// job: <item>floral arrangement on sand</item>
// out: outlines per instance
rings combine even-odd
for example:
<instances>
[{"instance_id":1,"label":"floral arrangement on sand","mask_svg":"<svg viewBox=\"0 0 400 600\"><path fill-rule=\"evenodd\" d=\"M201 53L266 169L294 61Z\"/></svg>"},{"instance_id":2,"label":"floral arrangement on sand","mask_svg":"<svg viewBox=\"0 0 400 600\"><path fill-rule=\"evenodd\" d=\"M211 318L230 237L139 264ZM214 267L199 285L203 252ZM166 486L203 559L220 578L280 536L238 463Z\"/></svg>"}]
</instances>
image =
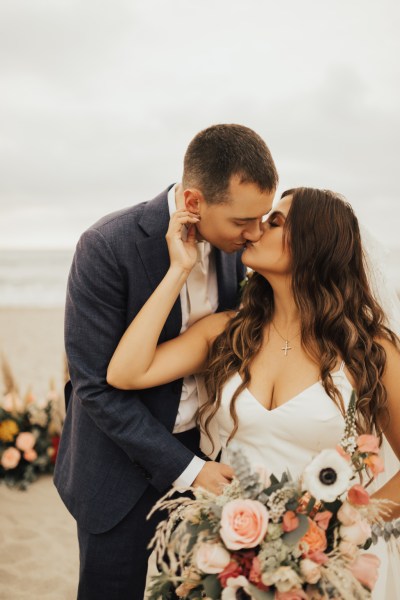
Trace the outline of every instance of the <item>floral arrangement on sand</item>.
<instances>
[{"instance_id":1,"label":"floral arrangement on sand","mask_svg":"<svg viewBox=\"0 0 400 600\"><path fill-rule=\"evenodd\" d=\"M192 489L192 497L172 497L170 492L153 508L169 511L169 518L160 523L151 544L155 550L159 573L152 578L149 600L166 599L172 590L181 598L193 600L203 598L215 600L278 600L325 599L368 600L378 577L379 560L372 552L366 551L372 542L372 526L375 540L384 529L382 517L389 504L371 498L362 482L362 475L368 474L370 482L383 468L376 437L371 435L357 435L355 431L355 398L353 394L347 415L344 435L338 448L322 450L305 469L299 481L293 481L288 471L280 480L260 469L255 473L238 446L231 450L231 460L236 476L219 497L200 489ZM392 526L390 537L397 528Z\"/></svg>"},{"instance_id":2,"label":"floral arrangement on sand","mask_svg":"<svg viewBox=\"0 0 400 600\"><path fill-rule=\"evenodd\" d=\"M53 472L60 437L61 421L57 408L59 399L52 383L46 396L42 401L38 402L32 392L28 391L22 399L20 395L7 362L3 359L2 364L3 378L5 386L5 392L0 402L0 481L4 482L10 487L25 489L41 474Z\"/></svg>"}]
</instances>

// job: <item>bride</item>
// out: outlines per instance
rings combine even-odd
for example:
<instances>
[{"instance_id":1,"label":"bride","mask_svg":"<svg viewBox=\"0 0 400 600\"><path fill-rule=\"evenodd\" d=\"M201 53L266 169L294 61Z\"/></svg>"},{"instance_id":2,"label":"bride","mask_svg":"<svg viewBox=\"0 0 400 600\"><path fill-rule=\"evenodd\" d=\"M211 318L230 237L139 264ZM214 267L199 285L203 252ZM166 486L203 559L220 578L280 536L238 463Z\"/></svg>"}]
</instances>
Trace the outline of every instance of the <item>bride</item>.
<instances>
[{"instance_id":1,"label":"bride","mask_svg":"<svg viewBox=\"0 0 400 600\"><path fill-rule=\"evenodd\" d=\"M350 206L339 195L323 190L300 188L283 193L263 225L263 235L257 243L248 243L242 257L243 263L254 271L244 291L242 306L238 312L213 314L199 321L180 336L161 345L156 345L163 326L197 257L196 232L197 215L178 210L172 218L167 235L171 264L166 276L125 332L110 362L107 379L110 384L120 389L140 389L156 386L195 373L202 373L205 393L199 416L203 434L204 447L213 459L222 448L221 462L229 463L227 449L232 438L238 443L254 465L263 465L278 477L288 468L295 478L320 450L336 446L342 434L346 409L353 388L357 395L357 424L360 432L378 434L395 457L393 470L372 496L395 501L389 520L400 517L400 393L399 344L369 286L365 268L358 222ZM398 597L394 588L397 578L395 556L380 542L374 549L382 561L380 576L372 597L387 600Z\"/></svg>"}]
</instances>

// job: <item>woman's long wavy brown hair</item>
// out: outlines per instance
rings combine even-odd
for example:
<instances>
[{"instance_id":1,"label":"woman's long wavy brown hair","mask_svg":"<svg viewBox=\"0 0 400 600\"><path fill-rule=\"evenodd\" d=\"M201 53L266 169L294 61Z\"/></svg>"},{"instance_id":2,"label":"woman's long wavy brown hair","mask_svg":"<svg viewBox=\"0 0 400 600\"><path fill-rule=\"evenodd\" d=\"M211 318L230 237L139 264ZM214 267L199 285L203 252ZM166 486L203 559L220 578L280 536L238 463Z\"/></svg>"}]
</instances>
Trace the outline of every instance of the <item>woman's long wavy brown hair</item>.
<instances>
[{"instance_id":1,"label":"woman's long wavy brown hair","mask_svg":"<svg viewBox=\"0 0 400 600\"><path fill-rule=\"evenodd\" d=\"M302 346L319 366L321 381L326 392L344 414L345 410L341 394L335 386L331 374L340 356L354 379L357 398L357 425L359 432L377 432L380 437L388 418L386 392L381 380L386 365L386 352L378 340L383 337L397 345L398 341L395 335L385 324L385 315L373 296L368 283L358 222L350 205L340 196L330 191L307 188L297 188L283 193L282 197L292 195L292 203L285 222L283 242L290 249L291 261L292 291L300 314ZM230 411L234 425L230 440L239 428L235 405L239 394L249 385L251 364L260 349L266 324L270 322L274 313L274 297L272 287L264 277L253 272L245 289L241 309L228 323L225 329L215 340L210 350L205 380L209 401L200 409L200 422L208 434L210 422L220 406L223 386L234 373L238 372L242 381L232 397Z\"/></svg>"}]
</instances>

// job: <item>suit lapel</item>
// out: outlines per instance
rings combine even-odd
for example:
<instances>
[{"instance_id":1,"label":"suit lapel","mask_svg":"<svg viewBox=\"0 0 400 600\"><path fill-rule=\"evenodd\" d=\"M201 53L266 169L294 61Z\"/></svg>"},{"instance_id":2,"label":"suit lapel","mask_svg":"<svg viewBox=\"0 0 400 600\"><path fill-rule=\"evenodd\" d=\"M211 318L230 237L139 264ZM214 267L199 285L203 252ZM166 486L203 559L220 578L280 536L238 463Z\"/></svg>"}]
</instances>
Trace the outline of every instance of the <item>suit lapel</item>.
<instances>
[{"instance_id":1,"label":"suit lapel","mask_svg":"<svg viewBox=\"0 0 400 600\"><path fill-rule=\"evenodd\" d=\"M215 256L218 287L219 302L218 311L222 311L232 309L238 292L238 285L236 269L236 254L227 254L219 250L215 249Z\"/></svg>"}]
</instances>

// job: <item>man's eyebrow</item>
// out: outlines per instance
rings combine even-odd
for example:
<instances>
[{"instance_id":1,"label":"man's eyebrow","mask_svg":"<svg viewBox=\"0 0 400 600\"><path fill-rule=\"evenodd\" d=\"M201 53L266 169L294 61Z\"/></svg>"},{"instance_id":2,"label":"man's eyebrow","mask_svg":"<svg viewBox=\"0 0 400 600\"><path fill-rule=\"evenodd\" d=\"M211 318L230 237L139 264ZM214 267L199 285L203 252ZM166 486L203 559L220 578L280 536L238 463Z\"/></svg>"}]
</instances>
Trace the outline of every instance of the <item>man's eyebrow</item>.
<instances>
[{"instance_id":1,"label":"man's eyebrow","mask_svg":"<svg viewBox=\"0 0 400 600\"><path fill-rule=\"evenodd\" d=\"M259 220L259 219L268 215L271 211L268 211L262 215L262 217L242 217L232 217L232 220L241 221L252 221Z\"/></svg>"}]
</instances>

